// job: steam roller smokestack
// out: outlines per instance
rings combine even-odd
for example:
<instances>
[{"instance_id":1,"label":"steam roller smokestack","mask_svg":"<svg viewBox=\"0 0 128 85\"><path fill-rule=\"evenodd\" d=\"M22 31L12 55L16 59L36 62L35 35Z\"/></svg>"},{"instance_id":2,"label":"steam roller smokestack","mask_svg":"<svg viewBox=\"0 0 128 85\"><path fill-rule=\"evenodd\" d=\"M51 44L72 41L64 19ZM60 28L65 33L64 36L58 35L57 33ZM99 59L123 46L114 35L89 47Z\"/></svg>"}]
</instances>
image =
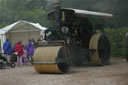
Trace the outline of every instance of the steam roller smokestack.
<instances>
[{"instance_id":1,"label":"steam roller smokestack","mask_svg":"<svg viewBox=\"0 0 128 85\"><path fill-rule=\"evenodd\" d=\"M55 17L56 27L57 31L60 31L61 25L61 3L60 2L56 2L54 5L55 9Z\"/></svg>"},{"instance_id":2,"label":"steam roller smokestack","mask_svg":"<svg viewBox=\"0 0 128 85\"><path fill-rule=\"evenodd\" d=\"M57 34L56 32L57 36L57 39L60 40L64 40L64 37L61 32L61 19L62 15L61 8L61 3L60 2L56 2L54 5L55 9L54 13L56 14L54 14L55 18L56 28L55 27Z\"/></svg>"}]
</instances>

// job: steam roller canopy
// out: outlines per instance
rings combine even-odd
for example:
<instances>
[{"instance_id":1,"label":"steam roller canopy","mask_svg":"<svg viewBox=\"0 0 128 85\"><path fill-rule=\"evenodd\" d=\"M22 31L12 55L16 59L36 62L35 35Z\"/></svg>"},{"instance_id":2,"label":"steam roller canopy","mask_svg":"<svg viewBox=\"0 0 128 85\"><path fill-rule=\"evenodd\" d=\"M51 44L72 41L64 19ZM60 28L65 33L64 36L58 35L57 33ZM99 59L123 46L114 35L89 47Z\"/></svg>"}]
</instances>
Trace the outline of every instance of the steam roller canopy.
<instances>
[{"instance_id":1,"label":"steam roller canopy","mask_svg":"<svg viewBox=\"0 0 128 85\"><path fill-rule=\"evenodd\" d=\"M47 47L38 47L35 51L34 55L33 56L33 62L35 70L40 73L66 73L68 71L69 67L69 65L65 62L64 57L65 59L64 51L63 47L59 46L51 46Z\"/></svg>"},{"instance_id":2,"label":"steam roller canopy","mask_svg":"<svg viewBox=\"0 0 128 85\"><path fill-rule=\"evenodd\" d=\"M91 39L90 42L89 47L91 59L93 64L97 65L101 65L110 64L110 50L111 52L110 48L110 44L108 39L106 35L102 34L94 34Z\"/></svg>"}]
</instances>

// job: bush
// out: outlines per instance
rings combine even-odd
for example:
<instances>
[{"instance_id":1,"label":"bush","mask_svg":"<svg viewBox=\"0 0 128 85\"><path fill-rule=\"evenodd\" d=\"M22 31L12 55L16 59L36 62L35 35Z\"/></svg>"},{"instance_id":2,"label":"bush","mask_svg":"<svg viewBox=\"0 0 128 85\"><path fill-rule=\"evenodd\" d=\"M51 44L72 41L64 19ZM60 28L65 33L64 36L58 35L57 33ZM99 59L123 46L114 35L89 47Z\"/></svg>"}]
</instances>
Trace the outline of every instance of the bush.
<instances>
[{"instance_id":1,"label":"bush","mask_svg":"<svg viewBox=\"0 0 128 85\"><path fill-rule=\"evenodd\" d=\"M104 30L107 32L111 45L111 55L115 57L125 57L126 53L126 45L125 41L126 43L125 33L128 32L128 28L114 29L110 29L108 28Z\"/></svg>"}]
</instances>

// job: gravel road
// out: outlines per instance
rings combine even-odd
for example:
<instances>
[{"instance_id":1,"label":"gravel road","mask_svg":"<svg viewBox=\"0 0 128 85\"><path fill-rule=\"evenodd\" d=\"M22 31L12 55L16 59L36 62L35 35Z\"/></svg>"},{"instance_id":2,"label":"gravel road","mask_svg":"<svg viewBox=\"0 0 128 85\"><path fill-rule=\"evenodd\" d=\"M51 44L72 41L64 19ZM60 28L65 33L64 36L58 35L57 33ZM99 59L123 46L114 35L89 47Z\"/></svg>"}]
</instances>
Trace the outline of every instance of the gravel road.
<instances>
[{"instance_id":1,"label":"gravel road","mask_svg":"<svg viewBox=\"0 0 128 85\"><path fill-rule=\"evenodd\" d=\"M0 69L0 85L128 85L128 62L125 61L125 59L117 58L112 58L111 63L111 65L97 67L95 66L75 67L71 67L68 73L64 74L39 74L34 70L33 66L27 66L12 68Z\"/></svg>"}]
</instances>

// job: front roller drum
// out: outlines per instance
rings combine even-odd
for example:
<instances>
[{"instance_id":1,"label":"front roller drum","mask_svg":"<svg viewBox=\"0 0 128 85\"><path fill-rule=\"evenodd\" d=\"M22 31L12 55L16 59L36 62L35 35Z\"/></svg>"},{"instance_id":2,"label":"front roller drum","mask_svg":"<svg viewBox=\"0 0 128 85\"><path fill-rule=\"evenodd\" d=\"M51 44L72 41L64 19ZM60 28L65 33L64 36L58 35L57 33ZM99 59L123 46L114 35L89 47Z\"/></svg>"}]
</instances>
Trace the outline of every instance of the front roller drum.
<instances>
[{"instance_id":1,"label":"front roller drum","mask_svg":"<svg viewBox=\"0 0 128 85\"><path fill-rule=\"evenodd\" d=\"M97 33L98 34L94 34L91 39L89 45L90 54L92 63L95 65L103 65L110 64L110 55L111 51L110 47L110 43L107 36L106 35Z\"/></svg>"},{"instance_id":2,"label":"front roller drum","mask_svg":"<svg viewBox=\"0 0 128 85\"><path fill-rule=\"evenodd\" d=\"M35 70L40 73L64 73L68 72L69 66L65 61L64 59L65 57L63 47L59 46L52 46L48 47L38 47L35 51L34 55L33 56L33 61Z\"/></svg>"}]
</instances>

